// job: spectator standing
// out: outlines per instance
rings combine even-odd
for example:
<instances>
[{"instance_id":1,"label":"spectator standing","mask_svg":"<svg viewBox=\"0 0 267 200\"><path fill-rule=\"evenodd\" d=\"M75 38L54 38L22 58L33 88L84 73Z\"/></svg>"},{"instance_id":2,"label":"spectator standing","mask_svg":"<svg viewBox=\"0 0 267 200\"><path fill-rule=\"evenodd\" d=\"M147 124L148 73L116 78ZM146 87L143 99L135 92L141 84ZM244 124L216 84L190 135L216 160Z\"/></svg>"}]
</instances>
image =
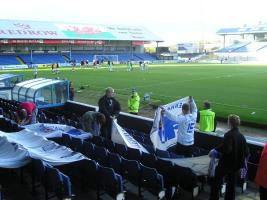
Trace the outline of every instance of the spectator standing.
<instances>
[{"instance_id":1,"label":"spectator standing","mask_svg":"<svg viewBox=\"0 0 267 200\"><path fill-rule=\"evenodd\" d=\"M75 91L73 84L73 83L71 80L69 83L69 97L71 101L74 101Z\"/></svg>"},{"instance_id":2,"label":"spectator standing","mask_svg":"<svg viewBox=\"0 0 267 200\"><path fill-rule=\"evenodd\" d=\"M128 109L129 113L136 115L138 115L139 108L140 104L140 98L135 88L133 88L132 91L132 93L128 99Z\"/></svg>"},{"instance_id":3,"label":"spectator standing","mask_svg":"<svg viewBox=\"0 0 267 200\"><path fill-rule=\"evenodd\" d=\"M182 106L182 114L180 115L175 115L169 112L165 112L165 108L162 108L161 115L161 122L165 121L163 120L162 119L165 114L171 120L176 122L178 126L178 131L177 136L178 134L176 148L176 153L180 155L184 155L186 157L192 157L193 153L194 137L194 128L196 123L197 113L197 107L191 95L189 98L189 103L184 103Z\"/></svg>"},{"instance_id":4,"label":"spectator standing","mask_svg":"<svg viewBox=\"0 0 267 200\"><path fill-rule=\"evenodd\" d=\"M205 101L204 104L204 109L200 111L199 110L197 121L199 124L199 130L205 132L215 132L216 128L216 117L215 112L213 112L211 108L211 104L207 101Z\"/></svg>"},{"instance_id":5,"label":"spectator standing","mask_svg":"<svg viewBox=\"0 0 267 200\"><path fill-rule=\"evenodd\" d=\"M112 124L113 120L117 118L121 110L121 108L120 104L114 97L114 90L112 87L108 87L105 92L105 95L99 99L98 104L99 108L99 112L104 114L106 119L106 124L102 126L102 130L101 132L103 136L109 139L111 139Z\"/></svg>"},{"instance_id":6,"label":"spectator standing","mask_svg":"<svg viewBox=\"0 0 267 200\"><path fill-rule=\"evenodd\" d=\"M224 136L223 143L219 146L212 150L209 154L210 156L216 154L218 155L219 159L218 165L215 169L215 175L212 182L211 187L210 200L219 200L219 192L224 177L227 177L226 189L225 198L227 200L235 200L235 180L236 174L239 170L245 166L245 161L248 156L249 152L245 137L241 133L239 130L240 120L239 116L235 115L229 115L228 120L228 125L230 129Z\"/></svg>"}]
</instances>

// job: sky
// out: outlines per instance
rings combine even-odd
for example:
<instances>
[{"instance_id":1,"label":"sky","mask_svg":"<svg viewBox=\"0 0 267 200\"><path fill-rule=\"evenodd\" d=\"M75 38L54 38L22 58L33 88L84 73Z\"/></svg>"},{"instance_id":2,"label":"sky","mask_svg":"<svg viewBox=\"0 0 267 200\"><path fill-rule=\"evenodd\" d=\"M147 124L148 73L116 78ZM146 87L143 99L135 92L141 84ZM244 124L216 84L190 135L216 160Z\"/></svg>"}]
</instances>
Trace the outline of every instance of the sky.
<instances>
[{"instance_id":1,"label":"sky","mask_svg":"<svg viewBox=\"0 0 267 200\"><path fill-rule=\"evenodd\" d=\"M160 37L165 41L164 45L173 45L179 42L189 42L199 40L214 40L219 38L215 34L220 28L231 27L239 27L245 24L252 25L260 22L267 22L267 16L266 12L267 0L188 0L185 1L177 0L94 0L15 0L1 0L1 6L0 19L11 19L66 22L97 24L129 25L145 27Z\"/></svg>"}]
</instances>

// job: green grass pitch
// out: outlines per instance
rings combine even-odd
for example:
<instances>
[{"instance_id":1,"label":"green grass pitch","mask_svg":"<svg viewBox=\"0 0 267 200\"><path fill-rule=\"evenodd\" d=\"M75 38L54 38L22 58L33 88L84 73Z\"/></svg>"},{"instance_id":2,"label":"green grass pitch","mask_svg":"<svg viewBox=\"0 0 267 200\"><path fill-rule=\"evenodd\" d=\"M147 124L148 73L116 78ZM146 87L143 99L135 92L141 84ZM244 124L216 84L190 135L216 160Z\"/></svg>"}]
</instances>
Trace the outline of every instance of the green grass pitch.
<instances>
[{"instance_id":1,"label":"green grass pitch","mask_svg":"<svg viewBox=\"0 0 267 200\"><path fill-rule=\"evenodd\" d=\"M135 87L141 97L146 93L150 93L152 100L152 104L158 105L168 103L185 96L192 95L196 101L200 110L204 100L208 100L212 103L212 107L218 116L225 117L229 114L233 113L239 115L243 121L255 122L261 124L267 124L267 66L261 65L221 64L159 64L157 65L150 65L148 71L141 71L136 64L132 72L127 72L127 65L114 65L114 72L108 72L107 67L97 70L90 68L82 69L78 68L73 72L68 68L60 68L60 73L57 75L53 75L50 68L38 70L38 77L43 77L54 78L58 76L62 79L66 78L74 82L76 93L75 100L81 102L97 105L97 101L104 93L105 87L112 86L115 90L116 96L122 104L123 110L127 112L127 106L126 108L127 99L131 92L131 88ZM2 71L2 73L10 72L13 73L23 73L26 79L34 78L32 70L26 70L18 70ZM148 110L148 105L141 103L141 112ZM147 116L153 117L151 110Z\"/></svg>"}]
</instances>

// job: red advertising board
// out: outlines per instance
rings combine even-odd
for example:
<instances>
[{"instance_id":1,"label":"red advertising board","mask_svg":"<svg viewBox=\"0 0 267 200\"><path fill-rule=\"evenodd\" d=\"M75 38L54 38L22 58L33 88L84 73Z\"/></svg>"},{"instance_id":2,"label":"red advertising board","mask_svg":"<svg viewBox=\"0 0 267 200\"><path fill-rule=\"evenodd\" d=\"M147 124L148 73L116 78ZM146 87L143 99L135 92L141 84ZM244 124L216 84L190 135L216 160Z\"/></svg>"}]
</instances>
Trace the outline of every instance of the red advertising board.
<instances>
[{"instance_id":1,"label":"red advertising board","mask_svg":"<svg viewBox=\"0 0 267 200\"><path fill-rule=\"evenodd\" d=\"M8 44L12 45L19 44L23 45L23 44L27 45L28 44L36 44L53 45L67 44L74 45L105 45L106 43L106 41L98 40L63 40L30 40L25 39L21 40L0 40L0 44Z\"/></svg>"}]
</instances>

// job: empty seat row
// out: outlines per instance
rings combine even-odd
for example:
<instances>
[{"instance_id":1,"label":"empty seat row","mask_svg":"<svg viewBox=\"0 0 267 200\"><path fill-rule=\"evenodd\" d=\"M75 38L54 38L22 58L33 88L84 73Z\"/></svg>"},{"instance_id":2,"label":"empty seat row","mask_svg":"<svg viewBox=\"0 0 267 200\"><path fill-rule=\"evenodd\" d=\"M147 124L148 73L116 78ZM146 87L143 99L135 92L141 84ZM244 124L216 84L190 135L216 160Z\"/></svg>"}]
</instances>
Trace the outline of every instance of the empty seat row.
<instances>
[{"instance_id":1,"label":"empty seat row","mask_svg":"<svg viewBox=\"0 0 267 200\"><path fill-rule=\"evenodd\" d=\"M111 140L106 139L100 136L95 136L90 139L90 141L93 143L99 146L102 146L108 149L109 149L110 152L119 151L118 153L122 155L122 156L131 157L128 159L131 159L140 160L142 153L140 150L136 149L128 148L127 146L118 144L114 144ZM172 152L160 150L158 149L155 150L153 146L151 145L143 144L141 143L148 152L155 155L155 156L163 158L181 158L185 157L182 155L178 155ZM118 149L113 149L116 147Z\"/></svg>"},{"instance_id":2,"label":"empty seat row","mask_svg":"<svg viewBox=\"0 0 267 200\"><path fill-rule=\"evenodd\" d=\"M80 123L79 119L74 120L67 118L64 116L57 115L52 118L53 117L47 117L45 113L43 112L39 112L37 116L37 121L41 123L48 123L59 124L63 124L75 127L76 128L80 129L82 128L81 121Z\"/></svg>"},{"instance_id":3,"label":"empty seat row","mask_svg":"<svg viewBox=\"0 0 267 200\"><path fill-rule=\"evenodd\" d=\"M32 159L31 166L32 187L32 191L34 195L36 192L36 188L40 186L43 186L45 190L45 198L46 200L54 197L61 199L69 198L70 200L72 196L72 191L70 178L60 171L59 169L55 168L41 160L36 159Z\"/></svg>"},{"instance_id":4,"label":"empty seat row","mask_svg":"<svg viewBox=\"0 0 267 200\"><path fill-rule=\"evenodd\" d=\"M81 139L73 138L66 134L64 134L60 143L69 147L73 150L78 151L82 153L89 158L93 159L98 163L103 166L112 168L113 170L127 180L131 181L131 182L139 187L138 193L141 197L141 187L145 188L157 196L163 192L164 192L164 181L162 176L158 173L156 169L151 167L146 166L138 161L142 159L139 150L135 149L131 149L133 153L124 154L125 158L122 156L114 152L110 152L109 150L104 147L98 146L90 142L86 141L82 141ZM122 148L125 147L124 145L116 144L112 142L106 146L112 147L113 150L117 149L116 151L122 154ZM151 154L145 155L154 157L147 160L149 161L144 161L144 163L150 163L153 159L155 164L157 158ZM135 160L136 156L140 156L139 160ZM132 173L138 173L137 177ZM143 174L145 170L148 172ZM148 179L144 177L146 177L151 177ZM130 168L133 169L129 172ZM150 176L146 174L150 173ZM133 181L137 179L139 181ZM157 187L155 189L155 183ZM156 164L152 165L155 166Z\"/></svg>"}]
</instances>

